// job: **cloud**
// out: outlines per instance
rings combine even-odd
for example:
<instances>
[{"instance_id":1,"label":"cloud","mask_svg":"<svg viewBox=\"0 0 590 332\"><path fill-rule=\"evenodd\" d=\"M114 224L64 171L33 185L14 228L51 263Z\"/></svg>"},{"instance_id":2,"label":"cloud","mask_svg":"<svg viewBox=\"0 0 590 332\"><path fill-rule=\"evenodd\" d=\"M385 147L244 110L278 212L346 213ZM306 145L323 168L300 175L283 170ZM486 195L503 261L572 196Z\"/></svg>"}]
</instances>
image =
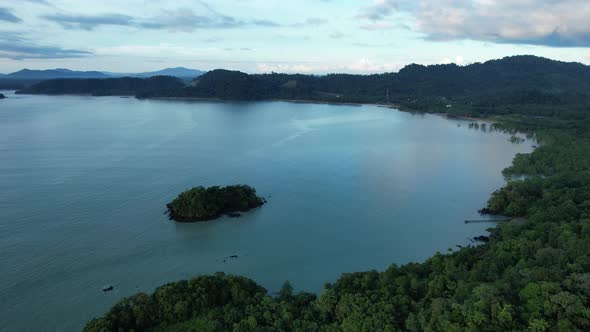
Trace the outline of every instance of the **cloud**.
<instances>
[{"instance_id":1,"label":"cloud","mask_svg":"<svg viewBox=\"0 0 590 332\"><path fill-rule=\"evenodd\" d=\"M20 0L23 1L39 4L44 5L50 6L52 5L48 2L50 1L44 0Z\"/></svg>"},{"instance_id":2,"label":"cloud","mask_svg":"<svg viewBox=\"0 0 590 332\"><path fill-rule=\"evenodd\" d=\"M332 64L328 65L315 63L261 63L257 65L257 71L263 73L277 72L282 73L299 73L316 74L339 73L343 72L361 74L366 74L388 72L398 71L402 66L401 64L383 63L377 63L367 58L363 58L348 64L342 64L338 65Z\"/></svg>"},{"instance_id":3,"label":"cloud","mask_svg":"<svg viewBox=\"0 0 590 332\"><path fill-rule=\"evenodd\" d=\"M13 14L13 13L12 9L8 8L1 8L0 6L0 21L4 21L13 23L17 23L22 22L22 19Z\"/></svg>"},{"instance_id":4,"label":"cloud","mask_svg":"<svg viewBox=\"0 0 590 332\"><path fill-rule=\"evenodd\" d=\"M258 19L244 19L222 14L212 9L207 4L203 4L206 14L198 14L193 10L189 8L180 8L176 10L163 10L157 15L150 17L134 17L126 15L108 13L95 15L61 14L43 15L42 18L55 22L65 28L70 29L91 30L103 26L123 26L148 29L161 29L173 31L191 32L198 29L227 29L240 28L252 26L259 27L277 27L281 25L270 20Z\"/></svg>"},{"instance_id":5,"label":"cloud","mask_svg":"<svg viewBox=\"0 0 590 332\"><path fill-rule=\"evenodd\" d=\"M357 17L373 23L377 22L386 24L391 20L394 13L409 14L413 16L414 21L413 29L424 34L426 39L440 41L467 39L503 43L542 45L554 47L590 47L590 21L587 16L590 11L590 2L586 0L505 0L501 1L487 0L448 1L430 0L415 1L405 0L378 0L371 6L361 9Z\"/></svg>"},{"instance_id":6,"label":"cloud","mask_svg":"<svg viewBox=\"0 0 590 332\"><path fill-rule=\"evenodd\" d=\"M73 29L92 30L98 26L107 25L129 26L134 24L132 17L124 15L116 14L86 15L52 14L54 15L44 15L42 18L55 22L67 29Z\"/></svg>"},{"instance_id":7,"label":"cloud","mask_svg":"<svg viewBox=\"0 0 590 332\"><path fill-rule=\"evenodd\" d=\"M336 31L332 33L329 36L330 38L335 39L341 39L345 37L345 33L344 35L343 33L339 31Z\"/></svg>"},{"instance_id":8,"label":"cloud","mask_svg":"<svg viewBox=\"0 0 590 332\"><path fill-rule=\"evenodd\" d=\"M392 14L398 8L394 0L375 0L372 5L362 8L360 12L357 16L357 18L362 18L370 20L375 21L381 20Z\"/></svg>"},{"instance_id":9,"label":"cloud","mask_svg":"<svg viewBox=\"0 0 590 332\"><path fill-rule=\"evenodd\" d=\"M390 42L384 43L362 43L356 42L351 44L354 46L366 48L390 48L397 47L398 45L394 43Z\"/></svg>"},{"instance_id":10,"label":"cloud","mask_svg":"<svg viewBox=\"0 0 590 332\"><path fill-rule=\"evenodd\" d=\"M115 56L138 57L171 57L169 56L191 58L200 57L206 55L210 55L219 50L218 48L211 47L201 48L189 46L168 44L159 44L157 45L126 45L110 47L101 47L94 49L94 53L99 56Z\"/></svg>"},{"instance_id":11,"label":"cloud","mask_svg":"<svg viewBox=\"0 0 590 332\"><path fill-rule=\"evenodd\" d=\"M17 60L32 59L53 59L76 58L86 57L92 55L92 53L85 50L67 49L56 46L51 46L36 44L25 38L21 34L10 32L0 32L0 58Z\"/></svg>"},{"instance_id":12,"label":"cloud","mask_svg":"<svg viewBox=\"0 0 590 332\"><path fill-rule=\"evenodd\" d=\"M279 72L280 73L311 73L318 72L318 66L313 66L306 64L292 64L270 63L272 64L266 63L262 63L257 65L257 71L263 73Z\"/></svg>"},{"instance_id":13,"label":"cloud","mask_svg":"<svg viewBox=\"0 0 590 332\"><path fill-rule=\"evenodd\" d=\"M348 64L348 69L353 72L364 73L374 73L389 72L398 71L402 66L398 64L384 63L376 63L367 58L363 58L358 61L349 65Z\"/></svg>"},{"instance_id":14,"label":"cloud","mask_svg":"<svg viewBox=\"0 0 590 332\"><path fill-rule=\"evenodd\" d=\"M452 58L445 58L440 61L441 64L448 64L455 63L453 64L461 65L465 64L465 60L463 56L460 55L456 56L454 60L450 59Z\"/></svg>"},{"instance_id":15,"label":"cloud","mask_svg":"<svg viewBox=\"0 0 590 332\"><path fill-rule=\"evenodd\" d=\"M299 23L293 24L293 26L316 26L323 25L329 22L328 21L328 20L320 18L315 17L311 17L306 19L304 20L306 21Z\"/></svg>"}]
</instances>

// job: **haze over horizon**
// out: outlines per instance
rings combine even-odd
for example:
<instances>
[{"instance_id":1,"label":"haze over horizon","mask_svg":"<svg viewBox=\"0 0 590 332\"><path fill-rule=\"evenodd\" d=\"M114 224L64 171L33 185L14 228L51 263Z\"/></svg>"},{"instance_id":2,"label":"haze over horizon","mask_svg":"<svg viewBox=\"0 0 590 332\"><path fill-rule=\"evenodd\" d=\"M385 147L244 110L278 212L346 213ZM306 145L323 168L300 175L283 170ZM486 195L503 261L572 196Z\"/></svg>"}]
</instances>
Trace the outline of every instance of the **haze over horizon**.
<instances>
[{"instance_id":1,"label":"haze over horizon","mask_svg":"<svg viewBox=\"0 0 590 332\"><path fill-rule=\"evenodd\" d=\"M23 68L36 69L61 68L118 72L142 72L180 66L202 70L221 68L239 70L250 73L271 72L325 73L330 72L365 73L396 71L410 63L432 64L443 63L465 64L520 54L530 54L565 61L590 63L590 23L587 19L590 3L580 0L529 0L415 1L403 0L337 1L331 0L315 1L243 0L195 1L183 0L165 4L142 0L118 1L111 0L78 2L63 0L4 0L0 6L0 73L11 73Z\"/></svg>"}]
</instances>

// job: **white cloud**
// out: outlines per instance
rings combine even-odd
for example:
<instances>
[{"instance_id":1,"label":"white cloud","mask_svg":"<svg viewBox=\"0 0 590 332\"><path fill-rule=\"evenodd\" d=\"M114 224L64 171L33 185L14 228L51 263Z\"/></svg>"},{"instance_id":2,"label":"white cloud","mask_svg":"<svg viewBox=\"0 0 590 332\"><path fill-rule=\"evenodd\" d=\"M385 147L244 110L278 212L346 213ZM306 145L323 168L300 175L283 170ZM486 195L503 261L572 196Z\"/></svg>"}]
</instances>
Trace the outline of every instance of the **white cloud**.
<instances>
[{"instance_id":1,"label":"white cloud","mask_svg":"<svg viewBox=\"0 0 590 332\"><path fill-rule=\"evenodd\" d=\"M458 55L453 59L449 58L451 57L446 57L441 60L440 61L441 64L449 64L453 63L459 65L463 65L465 64L465 60L463 56L459 55Z\"/></svg>"},{"instance_id":2,"label":"white cloud","mask_svg":"<svg viewBox=\"0 0 590 332\"><path fill-rule=\"evenodd\" d=\"M197 48L167 44L161 44L157 45L129 45L110 47L95 48L93 54L107 56L126 56L149 57L168 57L172 56L189 57L204 56L202 55L214 54L220 50L217 48L212 47L204 48Z\"/></svg>"},{"instance_id":3,"label":"white cloud","mask_svg":"<svg viewBox=\"0 0 590 332\"><path fill-rule=\"evenodd\" d=\"M257 65L257 71L261 73L268 73L272 72L285 73L302 73L315 74L338 73L342 72L349 73L368 74L375 73L392 72L397 71L403 67L403 64L391 63L383 63L375 62L367 58L362 58L358 60L347 64L329 64L331 65L314 63L298 64L293 64L283 63L279 64L275 63L262 63Z\"/></svg>"},{"instance_id":4,"label":"white cloud","mask_svg":"<svg viewBox=\"0 0 590 332\"><path fill-rule=\"evenodd\" d=\"M367 58L363 58L358 61L347 66L348 69L354 72L365 73L390 72L399 70L402 67L398 64L386 63L376 63Z\"/></svg>"},{"instance_id":5,"label":"white cloud","mask_svg":"<svg viewBox=\"0 0 590 332\"><path fill-rule=\"evenodd\" d=\"M269 73L273 72L282 73L313 73L321 71L319 66L314 66L303 64L281 64L271 63L273 64L266 63L262 63L257 65L257 71L261 73Z\"/></svg>"},{"instance_id":6,"label":"white cloud","mask_svg":"<svg viewBox=\"0 0 590 332\"><path fill-rule=\"evenodd\" d=\"M396 1L378 0L370 7L362 9L357 17L368 20L367 24L388 23L393 13L397 12L412 14L416 21L413 29L425 34L427 39L440 40L471 39L503 43L531 44L557 47L590 46L590 1L586 0L475 0L457 1L423 0L419 1L401 0Z\"/></svg>"},{"instance_id":7,"label":"white cloud","mask_svg":"<svg viewBox=\"0 0 590 332\"><path fill-rule=\"evenodd\" d=\"M389 15L397 8L394 0L374 0L372 5L362 8L360 12L357 16L359 18L363 18L375 21L376 20L380 20Z\"/></svg>"}]
</instances>

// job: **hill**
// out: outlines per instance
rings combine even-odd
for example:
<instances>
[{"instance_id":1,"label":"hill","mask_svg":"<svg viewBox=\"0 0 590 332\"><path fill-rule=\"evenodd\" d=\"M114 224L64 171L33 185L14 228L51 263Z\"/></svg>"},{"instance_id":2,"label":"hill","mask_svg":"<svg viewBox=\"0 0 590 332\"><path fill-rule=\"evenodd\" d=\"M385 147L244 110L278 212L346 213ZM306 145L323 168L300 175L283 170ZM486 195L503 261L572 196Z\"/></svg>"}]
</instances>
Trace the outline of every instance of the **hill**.
<instances>
[{"instance_id":1,"label":"hill","mask_svg":"<svg viewBox=\"0 0 590 332\"><path fill-rule=\"evenodd\" d=\"M138 73L132 76L139 77L143 77L164 76L172 76L180 78L195 78L200 76L204 74L205 72L199 70L191 69L183 67L177 67L173 68L167 68L162 70L150 72Z\"/></svg>"},{"instance_id":2,"label":"hill","mask_svg":"<svg viewBox=\"0 0 590 332\"><path fill-rule=\"evenodd\" d=\"M61 78L107 78L108 76L102 72L94 71L74 71L67 69L60 69L38 70L22 69L22 70L6 75L2 78L11 79L16 79L41 80Z\"/></svg>"},{"instance_id":3,"label":"hill","mask_svg":"<svg viewBox=\"0 0 590 332\"><path fill-rule=\"evenodd\" d=\"M56 79L73 78L77 79L82 78L102 78L125 77L130 77L147 78L157 76L171 76L186 79L193 79L200 76L205 72L198 70L181 67L174 68L167 68L159 71L135 73L116 73L96 71L77 71L60 68L56 69L38 70L25 69L9 74L0 74L0 79L27 80L34 80L38 81L52 79Z\"/></svg>"},{"instance_id":4,"label":"hill","mask_svg":"<svg viewBox=\"0 0 590 332\"><path fill-rule=\"evenodd\" d=\"M396 73L366 75L334 74L322 76L295 74L248 74L237 71L213 70L198 77L188 84L172 88L168 86L162 89L138 89L137 97L144 98L159 97L208 98L226 100L269 100L273 99L314 101L344 103L370 103L389 104L421 111L443 113L459 116L481 116L510 114L514 113L541 116L553 116L558 113L562 116L576 117L590 105L590 67L579 63L569 63L532 56L514 56L495 60L463 66L453 64L424 66L415 64L408 65ZM40 83L41 87L34 86L21 91L24 93L72 93L72 86L80 82L68 85L65 81ZM120 88L108 89L108 81L100 84L98 94L120 94ZM184 72L183 69L170 69L171 72Z\"/></svg>"},{"instance_id":5,"label":"hill","mask_svg":"<svg viewBox=\"0 0 590 332\"><path fill-rule=\"evenodd\" d=\"M231 100L253 100L276 99L363 103L390 103L422 110L447 112L449 108L456 106L452 111L461 112L494 113L493 105L500 104L497 99L505 99L513 104L559 105L564 104L584 104L589 102L590 86L590 67L579 63L568 63L532 56L516 56L463 66L458 66L454 64L425 66L413 64L405 67L397 73L389 73L369 75L333 74L322 76L291 74L258 74L250 75L236 71L218 70L211 71L194 80L191 85L179 90L164 93L156 91L152 94L145 94L141 97L153 97L158 96L212 98Z\"/></svg>"},{"instance_id":6,"label":"hill","mask_svg":"<svg viewBox=\"0 0 590 332\"><path fill-rule=\"evenodd\" d=\"M96 79L58 79L43 81L21 90L17 91L18 94L89 94L98 96L113 95L133 95L145 93L150 93L154 91L162 92L178 90L184 87L184 83L178 78L166 76L157 76L148 78L132 78L128 77L120 78Z\"/></svg>"},{"instance_id":7,"label":"hill","mask_svg":"<svg viewBox=\"0 0 590 332\"><path fill-rule=\"evenodd\" d=\"M191 80L196 78L204 74L206 72L199 70L182 67L177 67L173 68L166 68L161 70L148 72L131 73L107 72L103 72L110 77L135 77L146 78L156 76L172 76L180 78L187 80Z\"/></svg>"}]
</instances>

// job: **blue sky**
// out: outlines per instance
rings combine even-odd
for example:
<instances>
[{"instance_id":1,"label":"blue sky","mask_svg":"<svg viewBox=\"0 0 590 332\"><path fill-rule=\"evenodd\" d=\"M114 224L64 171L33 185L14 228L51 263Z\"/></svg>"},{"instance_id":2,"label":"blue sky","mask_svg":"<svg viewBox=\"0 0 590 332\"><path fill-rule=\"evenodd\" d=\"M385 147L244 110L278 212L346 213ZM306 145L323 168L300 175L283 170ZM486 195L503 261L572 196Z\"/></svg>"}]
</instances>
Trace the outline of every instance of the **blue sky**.
<instances>
[{"instance_id":1,"label":"blue sky","mask_svg":"<svg viewBox=\"0 0 590 332\"><path fill-rule=\"evenodd\" d=\"M567 61L590 63L590 0L466 0L281 0L188 0L166 1L128 0L1 0L0 5L0 72L6 73L25 68L42 69L64 67L73 69L130 72L146 71L179 66L205 70L220 68L234 69L252 73L269 71L313 73L339 72L362 73L396 71L408 63L432 64L453 62L465 64L519 54L532 54Z\"/></svg>"}]
</instances>

